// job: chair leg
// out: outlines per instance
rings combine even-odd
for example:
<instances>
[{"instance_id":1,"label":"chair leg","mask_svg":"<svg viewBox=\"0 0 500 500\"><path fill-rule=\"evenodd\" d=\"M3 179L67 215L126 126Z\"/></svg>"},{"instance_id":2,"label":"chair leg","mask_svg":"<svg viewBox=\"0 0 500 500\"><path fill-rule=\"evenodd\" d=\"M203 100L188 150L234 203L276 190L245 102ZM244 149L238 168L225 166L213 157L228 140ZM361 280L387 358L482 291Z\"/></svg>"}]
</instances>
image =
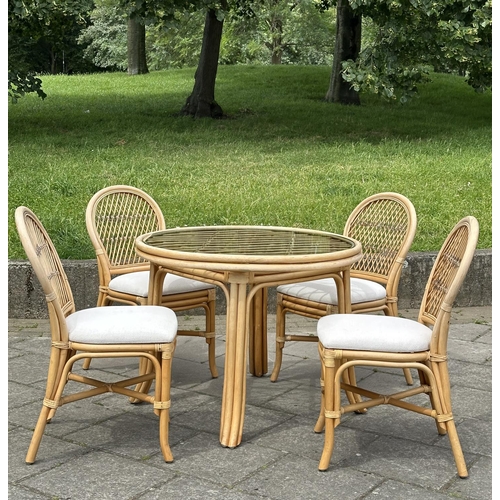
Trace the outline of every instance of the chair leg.
<instances>
[{"instance_id":1,"label":"chair leg","mask_svg":"<svg viewBox=\"0 0 500 500\"><path fill-rule=\"evenodd\" d=\"M48 416L51 408L44 404L39 415L39 417L33 433L29 448L26 456L25 461L27 464L31 464L35 462L36 457L45 428L48 420Z\"/></svg>"},{"instance_id":2,"label":"chair leg","mask_svg":"<svg viewBox=\"0 0 500 500\"><path fill-rule=\"evenodd\" d=\"M431 404L434 409L445 414L452 414L450 387L449 375L447 366L447 362L431 362L430 367L435 378L435 382L438 388L438 394L439 402L441 405L441 409L433 402L433 398L431 398ZM437 429L439 434L444 436L448 431L447 422L441 422L436 420Z\"/></svg>"},{"instance_id":3,"label":"chair leg","mask_svg":"<svg viewBox=\"0 0 500 500\"><path fill-rule=\"evenodd\" d=\"M283 310L281 297L278 293L276 311L276 339L275 360L273 370L270 377L271 382L275 382L278 378L282 363L283 350L285 343L285 328L286 314Z\"/></svg>"},{"instance_id":4,"label":"chair leg","mask_svg":"<svg viewBox=\"0 0 500 500\"><path fill-rule=\"evenodd\" d=\"M329 466L334 446L335 428L340 422L338 415L340 415L340 381L336 384L335 379L336 372L342 361L338 359L326 359L322 355L322 365L324 365L324 405L325 427L324 445L318 468L319 471L326 471Z\"/></svg>"},{"instance_id":5,"label":"chair leg","mask_svg":"<svg viewBox=\"0 0 500 500\"><path fill-rule=\"evenodd\" d=\"M458 436L454 420L449 420L446 424L447 431L452 451L456 465L458 474L460 478L468 478L468 472L463 453Z\"/></svg>"},{"instance_id":6,"label":"chair leg","mask_svg":"<svg viewBox=\"0 0 500 500\"><path fill-rule=\"evenodd\" d=\"M316 423L314 427L314 432L320 433L324 430L325 426L325 417L324 412L325 406L324 375L324 365L322 359L322 354L323 348L319 341L318 344L318 349L319 355L321 362L321 368L320 379L321 393L320 412Z\"/></svg>"},{"instance_id":7,"label":"chair leg","mask_svg":"<svg viewBox=\"0 0 500 500\"><path fill-rule=\"evenodd\" d=\"M407 385L413 385L413 380L411 372L409 368L403 368L403 370Z\"/></svg>"},{"instance_id":8,"label":"chair leg","mask_svg":"<svg viewBox=\"0 0 500 500\"><path fill-rule=\"evenodd\" d=\"M215 357L215 341L216 343L215 334L215 291L213 294L213 299L209 300L207 309L205 311L206 316L206 320L205 331L211 333L212 335L212 331L214 336L206 337L206 341L208 345L208 353L209 367L211 374L213 378L218 378L218 371L216 366Z\"/></svg>"},{"instance_id":9,"label":"chair leg","mask_svg":"<svg viewBox=\"0 0 500 500\"><path fill-rule=\"evenodd\" d=\"M206 341L208 345L208 352L209 368L213 379L214 378L218 378L218 371L216 366L215 357L215 337L210 338L208 337L207 336Z\"/></svg>"},{"instance_id":10,"label":"chair leg","mask_svg":"<svg viewBox=\"0 0 500 500\"><path fill-rule=\"evenodd\" d=\"M51 401L56 399L56 396L62 376L62 373L68 360L75 354L75 350L53 348L51 355L50 367L47 382L46 399ZM57 407L54 406L50 408L47 418L47 424L51 421L55 414Z\"/></svg>"},{"instance_id":11,"label":"chair leg","mask_svg":"<svg viewBox=\"0 0 500 500\"><path fill-rule=\"evenodd\" d=\"M169 445L169 419L170 398L171 376L171 372L173 352L174 345L170 345L171 349L161 353L161 388L160 393L161 407L159 417L159 435L161 451L165 462L173 462L174 458Z\"/></svg>"},{"instance_id":12,"label":"chair leg","mask_svg":"<svg viewBox=\"0 0 500 500\"><path fill-rule=\"evenodd\" d=\"M68 379L68 363L71 363L70 357L70 353L75 351L62 350L53 347L49 364L49 370L44 400L37 423L35 427L25 460L28 465L34 463L46 425L52 418L56 410L64 388Z\"/></svg>"},{"instance_id":13,"label":"chair leg","mask_svg":"<svg viewBox=\"0 0 500 500\"><path fill-rule=\"evenodd\" d=\"M329 418L325 420L325 433L324 446L320 460L318 468L319 471L326 471L329 467L331 457L333 453L334 443L334 429L335 427L333 419Z\"/></svg>"},{"instance_id":14,"label":"chair leg","mask_svg":"<svg viewBox=\"0 0 500 500\"><path fill-rule=\"evenodd\" d=\"M350 385L355 386L357 385L357 380L354 366L352 366L342 372L342 375L344 382ZM362 402L361 395L347 391L345 391L348 399L350 403ZM355 411L355 413L362 414L366 413L368 409L364 408Z\"/></svg>"},{"instance_id":15,"label":"chair leg","mask_svg":"<svg viewBox=\"0 0 500 500\"><path fill-rule=\"evenodd\" d=\"M454 420L452 416L451 393L448 366L446 361L430 362L430 367L434 376L434 386L430 396L435 395L431 399L432 407L437 410L438 416L436 420L438 431L441 434L447 433L449 438L452 451L456 465L459 477L464 478L468 478L468 473L461 445L459 439ZM443 422L439 419L440 414L448 416Z\"/></svg>"},{"instance_id":16,"label":"chair leg","mask_svg":"<svg viewBox=\"0 0 500 500\"><path fill-rule=\"evenodd\" d=\"M145 358L141 357L139 360L139 375L143 375L149 373L153 370L153 365L151 361ZM148 393L152 385L153 379L137 384L134 390L146 394ZM129 402L133 404L141 403L141 400L136 398L130 397Z\"/></svg>"}]
</instances>

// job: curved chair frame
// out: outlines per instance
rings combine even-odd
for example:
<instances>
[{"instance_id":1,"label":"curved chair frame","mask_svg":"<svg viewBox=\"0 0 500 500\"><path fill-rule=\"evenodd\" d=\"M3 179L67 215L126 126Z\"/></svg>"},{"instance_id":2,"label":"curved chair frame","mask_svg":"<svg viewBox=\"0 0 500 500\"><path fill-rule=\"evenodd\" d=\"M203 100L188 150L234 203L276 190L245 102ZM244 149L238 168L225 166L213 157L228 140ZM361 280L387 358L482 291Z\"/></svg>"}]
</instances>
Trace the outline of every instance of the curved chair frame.
<instances>
[{"instance_id":1,"label":"curved chair frame","mask_svg":"<svg viewBox=\"0 0 500 500\"><path fill-rule=\"evenodd\" d=\"M417 321L398 317L365 315L333 315L321 318L318 322L319 350L322 367L322 397L320 414L315 427L316 433L325 429L324 449L319 464L319 470L325 471L329 466L334 444L334 431L344 413L355 412L383 404L387 404L434 418L439 435L448 434L458 473L464 479L468 473L453 417L450 392L450 382L447 359L447 347L450 317L453 304L466 275L474 255L479 233L479 226L475 217L469 216L459 221L448 235L437 256L426 285ZM410 368L418 370L420 384L416 387L387 395L358 387L354 379L349 382L349 370L358 366L373 367ZM341 390L356 395L355 402L344 405L341 401ZM418 398L412 402L406 400L420 394L427 394L430 400L425 399L425 404ZM365 333L378 331L376 342Z\"/></svg>"},{"instance_id":2,"label":"curved chair frame","mask_svg":"<svg viewBox=\"0 0 500 500\"><path fill-rule=\"evenodd\" d=\"M134 243L139 235L165 228L164 216L159 206L151 196L136 187L124 185L113 185L96 192L87 205L86 214L86 222L87 230L96 253L99 277L99 285L98 306L105 306L115 302L133 305L147 305L147 294L138 295L123 292L118 285L110 286L112 278L138 272L149 273L149 263L136 254ZM178 330L178 336L204 337L208 346L208 360L212 377L216 378L218 373L215 361L215 310L216 290L214 285L196 281L197 286L181 286L182 291L168 292L163 295L161 304L177 312L199 308L203 308L205 315L205 330ZM175 283L187 285L195 283L194 280L178 277ZM88 368L89 362L85 362L84 368Z\"/></svg>"},{"instance_id":3,"label":"curved chair frame","mask_svg":"<svg viewBox=\"0 0 500 500\"><path fill-rule=\"evenodd\" d=\"M353 298L351 306L353 313L362 313L382 311L385 315L398 316L398 289L402 268L416 233L417 221L416 211L410 200L401 194L390 192L384 192L367 197L353 210L346 222L343 234L362 242L363 258L354 264L351 269L351 279L356 278L377 283L385 287L385 296L368 302L358 302ZM285 342L296 341L317 342L317 335L285 334L286 313L295 314L316 319L339 312L336 304L314 301L306 296L302 297L287 294L283 291L290 285L286 285L277 288L276 333L276 354L274 367L271 376L271 382L277 380L281 366ZM411 385L413 381L410 370L404 370L407 383ZM332 286L335 294L335 283L332 278Z\"/></svg>"},{"instance_id":4,"label":"curved chair frame","mask_svg":"<svg viewBox=\"0 0 500 500\"><path fill-rule=\"evenodd\" d=\"M35 461L46 425L54 416L60 406L108 392L121 394L135 401L153 403L154 411L159 417L159 438L163 457L166 462L172 462L173 458L168 441L171 373L172 359L175 348L177 319L173 311L161 306L92 308L76 311L72 292L65 272L54 245L36 215L28 207L21 206L16 209L15 220L19 236L29 260L46 296L51 332L51 348L45 395L39 416L26 457L26 463L31 464ZM140 358L151 365L151 370L145 375L110 382L83 376L72 368L76 361L97 358L119 358L124 357ZM151 383L155 380L155 390L152 396L138 390L145 383ZM64 394L69 382L71 394ZM140 329L147 322L147 333ZM76 383L84 386L78 392ZM136 389L128 389L132 385L136 385Z\"/></svg>"}]
</instances>

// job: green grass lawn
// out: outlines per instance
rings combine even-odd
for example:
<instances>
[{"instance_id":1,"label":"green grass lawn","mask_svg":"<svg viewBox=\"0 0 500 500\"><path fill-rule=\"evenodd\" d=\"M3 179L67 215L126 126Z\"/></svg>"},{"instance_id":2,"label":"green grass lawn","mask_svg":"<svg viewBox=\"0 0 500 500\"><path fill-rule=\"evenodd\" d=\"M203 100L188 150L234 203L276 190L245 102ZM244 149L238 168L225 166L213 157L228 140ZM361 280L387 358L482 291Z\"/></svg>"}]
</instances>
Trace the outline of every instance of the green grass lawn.
<instances>
[{"instance_id":1,"label":"green grass lawn","mask_svg":"<svg viewBox=\"0 0 500 500\"><path fill-rule=\"evenodd\" d=\"M221 120L195 120L177 115L193 87L194 69L171 70L130 77L123 73L74 76L44 76L43 87L48 96L44 101L30 94L9 107L8 232L8 258L26 259L15 230L14 213L16 206L26 205L40 217L63 259L93 259L95 255L86 232L84 219L86 204L96 191L111 184L135 185L151 194L162 208L168 226L228 224L249 224L304 227L341 232L349 213L363 198L380 191L397 191L413 201L418 217L417 233L411 251L437 251L453 225L464 215L474 215L480 222L479 249L492 247L492 93L476 94L459 76L433 74L433 82L420 88L420 97L405 106L382 102L375 96L362 96L362 105L357 107L324 103L331 68L312 66L220 66L217 79L216 99L228 117Z\"/></svg>"}]
</instances>

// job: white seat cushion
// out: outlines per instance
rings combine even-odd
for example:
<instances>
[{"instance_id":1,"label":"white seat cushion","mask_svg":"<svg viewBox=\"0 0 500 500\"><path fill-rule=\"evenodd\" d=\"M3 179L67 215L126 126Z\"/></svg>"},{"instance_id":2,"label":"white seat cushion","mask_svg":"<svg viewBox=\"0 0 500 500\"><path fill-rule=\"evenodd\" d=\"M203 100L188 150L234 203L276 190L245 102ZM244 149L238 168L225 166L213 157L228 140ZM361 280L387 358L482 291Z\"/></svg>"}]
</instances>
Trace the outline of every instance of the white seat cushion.
<instances>
[{"instance_id":1,"label":"white seat cushion","mask_svg":"<svg viewBox=\"0 0 500 500\"><path fill-rule=\"evenodd\" d=\"M117 292L126 293L134 296L147 298L149 285L149 271L138 271L117 276L110 281L109 288ZM196 280L177 276L173 274L167 274L164 281L163 290L163 295L169 295L209 289L215 287L215 285Z\"/></svg>"},{"instance_id":2,"label":"white seat cushion","mask_svg":"<svg viewBox=\"0 0 500 500\"><path fill-rule=\"evenodd\" d=\"M77 311L66 318L70 341L94 344L128 344L151 343L172 343L177 335L177 318L175 312L165 306L132 306L117 306L95 307Z\"/></svg>"},{"instance_id":3,"label":"white seat cushion","mask_svg":"<svg viewBox=\"0 0 500 500\"><path fill-rule=\"evenodd\" d=\"M335 314L319 318L317 326L317 336L325 348L338 349L389 352L419 352L429 349L432 332L430 328L416 321L404 318L369 314Z\"/></svg>"},{"instance_id":4,"label":"white seat cushion","mask_svg":"<svg viewBox=\"0 0 500 500\"><path fill-rule=\"evenodd\" d=\"M307 300L313 301L326 304L338 305L337 287L334 278L326 278L317 280L278 286L276 290L280 293ZM369 280L357 278L351 278L351 303L355 304L383 299L386 297L386 289L380 284Z\"/></svg>"}]
</instances>

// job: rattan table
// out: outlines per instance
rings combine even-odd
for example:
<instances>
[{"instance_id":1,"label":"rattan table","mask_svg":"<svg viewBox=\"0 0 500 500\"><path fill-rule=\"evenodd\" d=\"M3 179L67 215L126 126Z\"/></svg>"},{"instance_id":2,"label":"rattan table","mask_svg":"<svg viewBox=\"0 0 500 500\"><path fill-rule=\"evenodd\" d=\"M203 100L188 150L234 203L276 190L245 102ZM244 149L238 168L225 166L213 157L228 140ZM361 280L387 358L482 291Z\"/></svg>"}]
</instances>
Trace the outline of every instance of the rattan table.
<instances>
[{"instance_id":1,"label":"rattan table","mask_svg":"<svg viewBox=\"0 0 500 500\"><path fill-rule=\"evenodd\" d=\"M250 370L255 376L267 372L267 333L266 328L267 306L267 287L288 283L331 277L335 279L339 295L339 312L350 312L350 266L362 257L361 244L357 241L338 234L307 229L264 226L204 226L176 228L158 231L140 236L136 241L136 253L150 262L150 279L149 304L160 304L162 284L167 272L216 284L224 291L227 303L225 367L220 430L220 443L226 447L235 447L241 444L246 394L247 344L250 352Z\"/></svg>"}]
</instances>

